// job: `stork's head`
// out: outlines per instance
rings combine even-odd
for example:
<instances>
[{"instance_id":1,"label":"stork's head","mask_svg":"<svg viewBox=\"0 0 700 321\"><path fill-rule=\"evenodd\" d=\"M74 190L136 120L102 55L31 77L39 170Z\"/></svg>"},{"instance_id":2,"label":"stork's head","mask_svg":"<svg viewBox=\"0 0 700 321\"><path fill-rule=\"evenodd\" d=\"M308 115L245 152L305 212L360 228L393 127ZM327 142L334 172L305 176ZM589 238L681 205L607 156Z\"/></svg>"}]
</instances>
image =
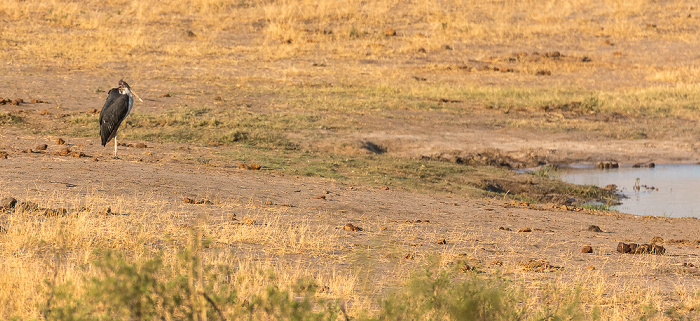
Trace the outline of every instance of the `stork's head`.
<instances>
[{"instance_id":1,"label":"stork's head","mask_svg":"<svg viewBox=\"0 0 700 321\"><path fill-rule=\"evenodd\" d=\"M130 90L130 87L125 81L121 80L119 82L119 87L122 88L129 88Z\"/></svg>"}]
</instances>

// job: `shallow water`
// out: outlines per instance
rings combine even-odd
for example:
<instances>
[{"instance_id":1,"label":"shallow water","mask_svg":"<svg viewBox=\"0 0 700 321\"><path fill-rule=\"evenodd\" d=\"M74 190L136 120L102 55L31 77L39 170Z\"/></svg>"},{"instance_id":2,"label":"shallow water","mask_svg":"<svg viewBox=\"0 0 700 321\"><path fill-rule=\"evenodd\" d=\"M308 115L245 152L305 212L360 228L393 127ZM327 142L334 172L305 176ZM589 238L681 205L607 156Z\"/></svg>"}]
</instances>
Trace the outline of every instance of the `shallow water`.
<instances>
[{"instance_id":1,"label":"shallow water","mask_svg":"<svg viewBox=\"0 0 700 321\"><path fill-rule=\"evenodd\" d=\"M632 214L677 217L700 217L700 165L656 165L655 168L623 168L603 170L585 166L562 168L562 180L566 182L604 187L609 184L614 184L627 198L622 199L622 205L614 207L619 211ZM637 190L634 186L637 178L641 187Z\"/></svg>"}]
</instances>

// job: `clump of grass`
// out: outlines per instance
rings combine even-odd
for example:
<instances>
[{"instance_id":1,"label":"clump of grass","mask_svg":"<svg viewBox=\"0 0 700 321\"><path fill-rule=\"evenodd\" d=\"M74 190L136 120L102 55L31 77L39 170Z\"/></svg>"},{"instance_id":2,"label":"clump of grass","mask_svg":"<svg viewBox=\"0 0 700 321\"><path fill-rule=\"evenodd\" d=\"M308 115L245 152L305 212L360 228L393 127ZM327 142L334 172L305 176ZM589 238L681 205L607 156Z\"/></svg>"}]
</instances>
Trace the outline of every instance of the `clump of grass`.
<instances>
[{"instance_id":1,"label":"clump of grass","mask_svg":"<svg viewBox=\"0 0 700 321\"><path fill-rule=\"evenodd\" d=\"M13 113L5 112L1 112L0 115L0 125L18 125L24 123L24 121L22 117L11 114Z\"/></svg>"},{"instance_id":2,"label":"clump of grass","mask_svg":"<svg viewBox=\"0 0 700 321\"><path fill-rule=\"evenodd\" d=\"M536 176L548 178L556 178L561 176L561 171L558 166L554 165L547 165L540 167L536 170L526 172L529 174Z\"/></svg>"}]
</instances>

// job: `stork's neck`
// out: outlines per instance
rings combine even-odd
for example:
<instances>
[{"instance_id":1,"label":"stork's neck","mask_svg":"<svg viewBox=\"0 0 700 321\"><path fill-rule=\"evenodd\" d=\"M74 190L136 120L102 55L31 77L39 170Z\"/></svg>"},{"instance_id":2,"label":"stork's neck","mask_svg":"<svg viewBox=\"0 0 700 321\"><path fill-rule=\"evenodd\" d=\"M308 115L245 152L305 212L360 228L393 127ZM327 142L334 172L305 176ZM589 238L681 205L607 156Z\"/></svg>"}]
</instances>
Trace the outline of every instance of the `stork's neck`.
<instances>
[{"instance_id":1,"label":"stork's neck","mask_svg":"<svg viewBox=\"0 0 700 321\"><path fill-rule=\"evenodd\" d=\"M124 87L120 87L122 88L119 88L119 93L123 95L127 95L128 97L128 108L127 115L129 114L133 106L133 101L134 103L133 96L133 95L129 88Z\"/></svg>"}]
</instances>

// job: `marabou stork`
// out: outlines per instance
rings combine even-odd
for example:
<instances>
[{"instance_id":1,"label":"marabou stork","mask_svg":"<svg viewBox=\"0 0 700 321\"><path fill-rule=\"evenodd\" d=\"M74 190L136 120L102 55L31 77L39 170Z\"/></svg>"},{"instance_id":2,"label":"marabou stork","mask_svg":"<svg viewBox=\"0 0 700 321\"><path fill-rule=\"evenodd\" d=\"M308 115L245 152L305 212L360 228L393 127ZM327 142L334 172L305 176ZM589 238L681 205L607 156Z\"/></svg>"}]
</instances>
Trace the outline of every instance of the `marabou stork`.
<instances>
[{"instance_id":1,"label":"marabou stork","mask_svg":"<svg viewBox=\"0 0 700 321\"><path fill-rule=\"evenodd\" d=\"M134 101L134 96L142 102L144 101L132 92L129 85L121 79L118 88L113 88L109 91L107 99L101 111L99 119L100 125L100 134L103 147L107 142L114 138L114 157L117 158L117 131L121 123L128 115L132 109Z\"/></svg>"}]
</instances>

